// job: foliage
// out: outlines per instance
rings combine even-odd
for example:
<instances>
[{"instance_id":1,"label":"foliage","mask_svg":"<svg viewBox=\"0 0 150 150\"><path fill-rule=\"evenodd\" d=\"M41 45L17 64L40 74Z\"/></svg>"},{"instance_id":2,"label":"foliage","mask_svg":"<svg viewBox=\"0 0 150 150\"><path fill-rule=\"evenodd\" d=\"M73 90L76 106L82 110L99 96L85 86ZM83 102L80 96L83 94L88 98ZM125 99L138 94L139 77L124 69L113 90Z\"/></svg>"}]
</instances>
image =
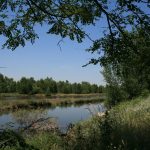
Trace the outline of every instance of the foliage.
<instances>
[{"instance_id":1,"label":"foliage","mask_svg":"<svg viewBox=\"0 0 150 150\"><path fill-rule=\"evenodd\" d=\"M71 93L78 94L99 93L99 92L102 93L104 88L104 86L99 86L95 84L91 84L87 82L78 83L74 83L72 84L67 81L66 82L62 81L57 82L55 81L51 78L42 79L35 81L34 78L27 78L23 77L17 82L12 79L0 74L0 93L13 93L17 92L21 94L35 94L42 93L48 96L50 96L53 92L53 94L58 93L63 93L67 94Z\"/></svg>"},{"instance_id":2,"label":"foliage","mask_svg":"<svg viewBox=\"0 0 150 150\"><path fill-rule=\"evenodd\" d=\"M1 132L0 135L0 149L3 150L38 150L36 149L32 146L31 146L25 142L25 139L20 135L15 132L11 131L3 131L5 132Z\"/></svg>"},{"instance_id":3,"label":"foliage","mask_svg":"<svg viewBox=\"0 0 150 150\"><path fill-rule=\"evenodd\" d=\"M51 95L50 88L48 87L45 93L45 94L47 97L51 97Z\"/></svg>"},{"instance_id":4,"label":"foliage","mask_svg":"<svg viewBox=\"0 0 150 150\"><path fill-rule=\"evenodd\" d=\"M117 78L116 74L113 70L111 66L108 66L104 68L103 75L105 79L107 84L106 87L107 99L106 103L108 106L112 106L117 104L119 102L123 100L127 99L127 94L123 90L121 86L121 81Z\"/></svg>"},{"instance_id":5,"label":"foliage","mask_svg":"<svg viewBox=\"0 0 150 150\"><path fill-rule=\"evenodd\" d=\"M32 85L34 82L34 80L32 78L28 79L25 78L25 77L21 77L23 78L17 83L17 91L21 94L31 94L33 89L32 86Z\"/></svg>"},{"instance_id":6,"label":"foliage","mask_svg":"<svg viewBox=\"0 0 150 150\"><path fill-rule=\"evenodd\" d=\"M141 97L146 98L149 96L150 91L146 89L144 89L141 93Z\"/></svg>"},{"instance_id":7,"label":"foliage","mask_svg":"<svg viewBox=\"0 0 150 150\"><path fill-rule=\"evenodd\" d=\"M148 44L149 46L150 28L150 18L148 13L150 6L150 1L136 0L117 0L113 1L107 0L102 1L98 0L89 1L87 0L82 1L74 0L63 0L57 1L51 0L41 1L29 0L25 1L11 0L6 1L2 0L0 3L0 35L1 35L7 38L3 46L13 50L21 45L24 46L27 40L33 43L38 36L35 30L37 24L48 26L47 34L54 34L59 35L63 38L68 37L72 40L76 40L81 43L85 37L89 38L92 42L92 46L87 51L100 54L97 59L93 58L89 63L95 64L100 63L104 67L111 66L113 71L118 79L121 80L121 84L113 86L116 90L119 96L121 96L123 90L125 97L132 98L140 94L143 89L150 89L150 85L149 68L146 66L150 66L149 57L150 58ZM57 86L58 92L56 89L56 83L51 79L47 79L47 80L38 82L40 86L43 81L46 86L40 88L41 94L49 88L52 93L60 92L63 93L72 93L72 91L78 93L90 93L95 88L87 87L90 85L83 83L80 85L76 85L72 88L69 83L61 83ZM91 39L87 32L84 31L84 27L89 25L92 26L96 26L102 19L106 21L107 25L103 36L97 39ZM26 89L22 89L26 93L30 92ZM114 91L110 90L113 96L115 96ZM77 86L82 89L82 91L78 90ZM50 81L52 87L48 87ZM33 87L28 85L31 91ZM119 98L115 101L120 101L121 97ZM36 90L32 93L35 93L40 89ZM6 86L2 89L5 90Z\"/></svg>"},{"instance_id":8,"label":"foliage","mask_svg":"<svg viewBox=\"0 0 150 150\"><path fill-rule=\"evenodd\" d=\"M0 140L1 142L0 149L3 150L50 150L48 149L57 150L62 149L61 147L61 143L62 141L60 137L54 133L46 132L40 132L35 134L33 133L29 134L31 135L25 134L25 135L21 133L17 133L12 131L5 131L1 133L0 132L1 136Z\"/></svg>"},{"instance_id":9,"label":"foliage","mask_svg":"<svg viewBox=\"0 0 150 150\"><path fill-rule=\"evenodd\" d=\"M121 61L126 59L128 63L128 57L131 57L137 54L141 54L139 50L139 45L135 40L136 35L127 33L133 29L137 30L141 29L143 37L149 37L150 31L150 18L148 13L150 8L150 1L136 0L117 0L113 1L109 0L102 0L104 1L96 0L91 1L85 0L81 1L75 0L63 0L57 1L51 0L39 1L31 0L23 1L13 0L15 1L7 0L8 1L1 0L0 3L0 35L5 37L6 40L3 46L13 50L20 46L20 45L25 46L26 41L31 41L32 44L38 36L35 30L36 25L47 25L48 29L47 34L54 34L59 35L63 38L68 37L72 40L76 40L81 43L85 37L89 38L93 42L92 46L87 50L92 53L96 53L100 54L97 59L93 57L89 63L95 64L99 63L104 66L105 64L113 62L113 64ZM84 30L86 26L95 26L104 21L107 23L106 29L104 29L104 38L103 36L97 39L92 39ZM142 40L137 42L146 42ZM132 55L134 51L134 55Z\"/></svg>"},{"instance_id":10,"label":"foliage","mask_svg":"<svg viewBox=\"0 0 150 150\"><path fill-rule=\"evenodd\" d=\"M139 28L138 30L133 30L132 32L126 33L134 43L136 43L136 51L123 43L125 42L122 37L118 37L118 44L113 45L115 46L114 56L118 55L122 58L120 59L116 57L115 60L110 52L110 51L104 54L105 63L104 66L104 70L103 74L105 78L107 84L108 90L110 97L114 103L121 100L126 99L131 99L142 94L142 92L146 90L150 91L150 78L149 74L150 70L150 58L149 60L150 54L150 50L149 52L150 44L150 39L148 35L144 33L143 29ZM108 50L112 48L108 46L107 46ZM120 47L122 44L122 48Z\"/></svg>"},{"instance_id":11,"label":"foliage","mask_svg":"<svg viewBox=\"0 0 150 150\"><path fill-rule=\"evenodd\" d=\"M96 117L91 119L91 120L84 122L76 126L72 129L70 131L67 136L67 140L68 150L70 147L74 150L78 149L83 150L88 150L92 149L99 150L97 149L110 150L116 149L119 150L130 150L134 149L139 150L143 149L148 150L150 147L149 138L150 140L150 128L149 124L150 118L150 102L149 104L150 97L149 97L145 99L141 98L134 99L133 101L129 102L123 102L118 105L119 106L114 106L110 111L106 112L106 114L100 117Z\"/></svg>"},{"instance_id":12,"label":"foliage","mask_svg":"<svg viewBox=\"0 0 150 150\"><path fill-rule=\"evenodd\" d=\"M14 82L12 78L10 78L6 77L1 74L0 75L0 93L2 93L15 92L16 90L16 82Z\"/></svg>"}]
</instances>

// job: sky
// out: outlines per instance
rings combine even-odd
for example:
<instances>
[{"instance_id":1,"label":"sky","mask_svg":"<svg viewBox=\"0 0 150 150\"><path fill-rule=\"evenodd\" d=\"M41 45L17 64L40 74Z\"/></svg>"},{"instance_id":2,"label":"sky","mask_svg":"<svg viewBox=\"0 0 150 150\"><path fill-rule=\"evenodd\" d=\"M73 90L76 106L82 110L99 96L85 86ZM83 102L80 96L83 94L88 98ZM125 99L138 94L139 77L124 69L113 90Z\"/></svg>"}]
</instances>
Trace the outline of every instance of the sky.
<instances>
[{"instance_id":1,"label":"sky","mask_svg":"<svg viewBox=\"0 0 150 150\"><path fill-rule=\"evenodd\" d=\"M99 85L105 85L104 79L101 73L102 69L99 65L90 65L86 67L81 67L90 61L92 57L96 59L97 55L93 55L84 50L91 46L91 41L87 39L82 43L78 43L69 39L64 39L61 43L61 50L57 44L61 38L55 35L47 35L46 32L48 31L47 26L37 26L35 30L38 34L40 38L36 40L36 42L32 45L29 41L25 47L20 47L13 51L5 49L1 49L1 45L5 42L4 41L3 37L0 37L0 73L1 73L18 81L22 77L33 77L36 79L51 77L57 81L63 80L63 81L67 80L72 83L75 82L79 82L86 81L91 83L95 83ZM92 38L96 39L102 37L104 28L108 26L105 19L103 19L98 22L94 28L90 27L86 27L85 30L89 33ZM147 13L148 11L145 7L141 5L144 9ZM1 68L5 66L7 68Z\"/></svg>"},{"instance_id":2,"label":"sky","mask_svg":"<svg viewBox=\"0 0 150 150\"><path fill-rule=\"evenodd\" d=\"M101 73L102 69L99 65L90 65L86 67L81 67L90 61L89 60L93 57L97 57L84 50L91 46L91 41L87 39L82 43L78 43L69 39L65 38L61 44L61 50L58 43L61 38L55 35L46 35L47 27L39 27L39 26L35 29L38 33L40 38L36 40L36 42L32 45L29 41L25 47L20 47L13 51L6 49L0 49L0 67L7 67L5 68L0 68L0 73L4 74L4 75L18 80L22 77L33 77L36 79L51 77L57 81L63 80L63 81L67 80L72 83L75 82L79 82L86 81L92 83L92 84L105 85L104 79ZM89 28L85 29L95 38L99 37L99 32L98 28L87 27ZM1 37L1 46L4 41Z\"/></svg>"}]
</instances>

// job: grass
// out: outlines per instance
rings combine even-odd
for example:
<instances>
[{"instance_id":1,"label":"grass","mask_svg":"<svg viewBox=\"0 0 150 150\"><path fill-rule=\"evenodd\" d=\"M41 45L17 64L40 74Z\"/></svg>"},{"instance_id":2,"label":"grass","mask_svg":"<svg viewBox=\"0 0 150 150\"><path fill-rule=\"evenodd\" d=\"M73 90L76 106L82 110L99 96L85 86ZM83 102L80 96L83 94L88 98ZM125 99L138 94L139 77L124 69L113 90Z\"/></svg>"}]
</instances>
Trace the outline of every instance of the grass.
<instances>
[{"instance_id":1,"label":"grass","mask_svg":"<svg viewBox=\"0 0 150 150\"><path fill-rule=\"evenodd\" d=\"M144 99L140 97L135 100L128 102L121 103L121 104L111 110L109 114L109 120L111 121L112 131L111 135L113 135L113 137L111 137L112 143L113 143L115 147L121 147L121 149L146 149L150 149L150 97Z\"/></svg>"},{"instance_id":2,"label":"grass","mask_svg":"<svg viewBox=\"0 0 150 150\"><path fill-rule=\"evenodd\" d=\"M41 133L36 134L31 137L32 136L26 137L26 143L28 143L28 144L33 146L35 149L44 150L44 149L47 150L62 150L63 145L63 141L62 138L55 133L51 134L53 133L39 132Z\"/></svg>"},{"instance_id":3,"label":"grass","mask_svg":"<svg viewBox=\"0 0 150 150\"><path fill-rule=\"evenodd\" d=\"M57 94L53 95L50 97L46 97L43 95L39 95L31 96L31 97L27 95L9 94L1 94L0 105L0 112L8 111L9 110L15 110L25 108L25 109L30 108L48 107L62 106L73 105L71 104L79 105L87 103L93 103L102 102L104 99L105 98L104 95L98 94ZM20 99L18 98L23 97Z\"/></svg>"},{"instance_id":4,"label":"grass","mask_svg":"<svg viewBox=\"0 0 150 150\"><path fill-rule=\"evenodd\" d=\"M44 95L46 94L38 94L30 95L26 94L12 93L0 93L0 100L15 99L28 99L26 98L31 99L35 98L37 99L41 99L48 98ZM101 98L103 96L104 98L104 94L102 93L98 93L82 94L68 94L59 93L55 94L51 94L50 98L53 98L51 99L55 98L59 99L60 98L80 98L84 97L87 98L95 96L99 96L100 94Z\"/></svg>"},{"instance_id":5,"label":"grass","mask_svg":"<svg viewBox=\"0 0 150 150\"><path fill-rule=\"evenodd\" d=\"M98 149L107 150L115 150L113 149L122 150L149 150L150 148L150 97L146 98L141 97L134 100L126 102L121 103L118 105L114 107L104 116L100 117L96 116L91 119L93 120L89 120L81 123L75 126L67 135L67 141L66 145L68 145L68 150L71 146L72 150L80 149L83 150L100 150Z\"/></svg>"},{"instance_id":6,"label":"grass","mask_svg":"<svg viewBox=\"0 0 150 150\"><path fill-rule=\"evenodd\" d=\"M33 149L48 150L50 149L55 150L149 150L150 148L150 96L146 98L141 97L131 101L123 102L116 106L115 106L104 115L100 117L98 116L94 116L89 120L79 123L72 127L68 131L65 136L61 136L61 134L57 133L41 132L34 134L30 133L29 135L25 135L24 138L23 144L26 144L26 147ZM20 150L22 146L21 142L19 143L16 139L16 147L19 145ZM4 148L9 145L12 145L7 141L6 144L2 144ZM9 148L12 150L15 144ZM7 135L7 138L3 138L3 142L5 139L9 139ZM6 135L2 135L1 137L6 137Z\"/></svg>"}]
</instances>

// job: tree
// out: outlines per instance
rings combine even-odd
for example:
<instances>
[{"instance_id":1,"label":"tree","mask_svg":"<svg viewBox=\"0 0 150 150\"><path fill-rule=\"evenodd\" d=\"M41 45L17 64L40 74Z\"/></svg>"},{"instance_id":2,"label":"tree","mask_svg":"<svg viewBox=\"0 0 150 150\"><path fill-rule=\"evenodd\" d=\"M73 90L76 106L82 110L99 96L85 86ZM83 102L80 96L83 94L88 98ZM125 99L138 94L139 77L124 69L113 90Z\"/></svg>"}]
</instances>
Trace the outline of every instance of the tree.
<instances>
[{"instance_id":1,"label":"tree","mask_svg":"<svg viewBox=\"0 0 150 150\"><path fill-rule=\"evenodd\" d=\"M98 88L98 93L105 93L105 88L106 90L105 86L100 85Z\"/></svg>"},{"instance_id":2,"label":"tree","mask_svg":"<svg viewBox=\"0 0 150 150\"><path fill-rule=\"evenodd\" d=\"M72 86L72 93L79 94L83 93L82 92L81 84L79 83L73 83Z\"/></svg>"},{"instance_id":3,"label":"tree","mask_svg":"<svg viewBox=\"0 0 150 150\"><path fill-rule=\"evenodd\" d=\"M91 93L98 93L98 86L96 84L92 84L94 85L91 85Z\"/></svg>"},{"instance_id":4,"label":"tree","mask_svg":"<svg viewBox=\"0 0 150 150\"><path fill-rule=\"evenodd\" d=\"M119 59L117 56L116 59L112 59L112 55L109 50L111 48L106 44L108 50L106 54L105 52L104 59L107 60L104 66L104 76L107 83L108 94L109 96L110 102L115 104L115 103L120 101L124 99L131 99L143 93L143 91L150 91L150 74L149 76L150 68L150 38L149 36L144 34L144 32L142 28L138 28L140 29L133 30L132 32L125 33L129 35L128 36L132 42L136 43L136 47L137 51L136 53L130 46L126 45L124 45L124 38L120 37L117 38L118 42L114 45L115 49L115 55L119 55L122 59ZM110 40L106 39L106 43Z\"/></svg>"},{"instance_id":5,"label":"tree","mask_svg":"<svg viewBox=\"0 0 150 150\"><path fill-rule=\"evenodd\" d=\"M81 89L83 94L86 94L91 93L91 87L89 83L87 82L82 82L81 85Z\"/></svg>"},{"instance_id":6,"label":"tree","mask_svg":"<svg viewBox=\"0 0 150 150\"><path fill-rule=\"evenodd\" d=\"M19 88L17 88L19 93L22 94L32 94L33 86L32 88L33 84L33 78L28 79L24 77L20 78L22 79L17 83L17 87Z\"/></svg>"},{"instance_id":7,"label":"tree","mask_svg":"<svg viewBox=\"0 0 150 150\"><path fill-rule=\"evenodd\" d=\"M7 92L7 86L5 81L5 77L1 74L0 75L0 93L3 93Z\"/></svg>"},{"instance_id":8,"label":"tree","mask_svg":"<svg viewBox=\"0 0 150 150\"><path fill-rule=\"evenodd\" d=\"M45 94L47 97L51 97L51 92L49 87L48 87L45 92Z\"/></svg>"},{"instance_id":9,"label":"tree","mask_svg":"<svg viewBox=\"0 0 150 150\"><path fill-rule=\"evenodd\" d=\"M64 81L59 81L57 84L57 89L58 93L64 93L64 83L65 85Z\"/></svg>"},{"instance_id":10,"label":"tree","mask_svg":"<svg viewBox=\"0 0 150 150\"><path fill-rule=\"evenodd\" d=\"M12 93L16 92L16 82L11 78L9 78L5 77L5 79L7 90L8 93Z\"/></svg>"},{"instance_id":11,"label":"tree","mask_svg":"<svg viewBox=\"0 0 150 150\"><path fill-rule=\"evenodd\" d=\"M107 84L106 83L107 99L107 104L110 106L114 105L123 100L126 99L125 95L127 94L124 94L121 86L121 82L120 77L119 79L115 71L115 69L114 71L111 65L106 65L108 66L105 66L103 73L105 79Z\"/></svg>"},{"instance_id":12,"label":"tree","mask_svg":"<svg viewBox=\"0 0 150 150\"><path fill-rule=\"evenodd\" d=\"M39 88L39 92L42 93L44 93L46 90L45 86L44 81L45 80L41 79L36 82L36 86Z\"/></svg>"},{"instance_id":13,"label":"tree","mask_svg":"<svg viewBox=\"0 0 150 150\"><path fill-rule=\"evenodd\" d=\"M47 23L49 30L48 28L47 34L55 34L61 36L61 38L69 37L72 40L76 40L81 43L85 38L87 38L92 41L92 46L87 50L92 53L96 53L100 54L98 58L92 58L88 64L95 64L100 63L104 67L112 67L111 70L117 77L119 73L128 75L129 74L128 78L122 75L118 76L125 82L121 84L127 89L133 89L132 84L127 84L132 82L136 87L140 86L136 90L129 94L132 98L136 92L140 92L142 88L140 87L143 83L142 78L146 78L148 80L144 80L144 86L149 86L149 76L146 69L142 72L142 76L136 79L135 76L140 74L137 72L137 68L131 69L131 63L135 65L138 60L138 56L144 57L144 53L141 55L139 47L135 39L136 34L129 34L129 31L132 31L133 27L136 33L142 32L142 37L150 37L150 16L149 12L150 8L150 1L148 0L92 0L94 1L86 0L81 1L77 0L61 0L57 1L53 0L44 0L46 1L38 0L29 0L23 1L13 0L0 0L0 35L5 37L6 40L3 46L4 47L14 50L20 45L25 46L26 41L31 41L32 44L38 36L35 30L35 26L38 24L42 25ZM85 26L96 26L102 19L106 21L107 25L104 31L104 36L101 36L97 39L92 39L89 35L84 29ZM129 63L133 55L137 58ZM150 62L146 59L148 62L144 61L145 64ZM140 63L142 67L141 61L145 60L141 59ZM131 72L134 74L131 77ZM46 91L45 87L43 90ZM148 82L148 85L145 83Z\"/></svg>"},{"instance_id":14,"label":"tree","mask_svg":"<svg viewBox=\"0 0 150 150\"><path fill-rule=\"evenodd\" d=\"M126 30L132 29L132 27L143 28L144 34L150 35L150 18L148 13L150 6L150 0L113 0L115 1L108 0L95 0L91 1L87 0L82 1L74 0L61 0L57 1L53 0L44 0L46 1L38 0L39 1L33 0L20 1L16 0L0 0L0 35L6 37L6 41L3 46L13 50L20 46L20 45L24 46L27 41L31 41L32 44L38 36L34 29L37 24L44 25L42 24L47 24L49 28L47 32L49 34L54 34L59 35L63 38L68 37L72 40L76 40L81 43L86 36L93 42L93 46L90 47L88 51L101 53L102 52L106 52L105 45L105 37L109 37L109 45L112 49L109 49L113 59L117 57L121 59L118 55L114 54L114 45L118 42L116 39L121 36L123 37L125 42L124 44L129 46L137 52L134 42L130 41L127 34L126 35ZM103 18L106 20L107 24L106 30L104 37L101 37L101 33L99 39L94 40L89 37L88 33L85 32L83 26L91 25L92 26L97 25L96 23ZM102 55L97 59L93 58L89 63L95 64L100 62L101 64L105 63Z\"/></svg>"},{"instance_id":15,"label":"tree","mask_svg":"<svg viewBox=\"0 0 150 150\"><path fill-rule=\"evenodd\" d=\"M0 93L11 93L16 92L16 82L11 78L9 78L1 74L0 75Z\"/></svg>"},{"instance_id":16,"label":"tree","mask_svg":"<svg viewBox=\"0 0 150 150\"><path fill-rule=\"evenodd\" d=\"M62 90L63 93L67 94L72 93L72 87L68 80L66 80L63 85Z\"/></svg>"}]
</instances>

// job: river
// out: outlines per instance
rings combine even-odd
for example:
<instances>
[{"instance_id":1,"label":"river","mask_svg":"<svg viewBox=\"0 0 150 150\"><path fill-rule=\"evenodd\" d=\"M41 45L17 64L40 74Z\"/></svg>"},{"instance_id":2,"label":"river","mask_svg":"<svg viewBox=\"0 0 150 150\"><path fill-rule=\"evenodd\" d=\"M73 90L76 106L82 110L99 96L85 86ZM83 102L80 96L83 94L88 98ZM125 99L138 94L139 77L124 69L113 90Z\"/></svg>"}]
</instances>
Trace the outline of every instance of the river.
<instances>
[{"instance_id":1,"label":"river","mask_svg":"<svg viewBox=\"0 0 150 150\"><path fill-rule=\"evenodd\" d=\"M101 103L97 103L99 104L91 104L77 105L65 106L67 107L58 106L54 108L50 108L32 109L21 109L13 112L9 112L1 114L0 117L0 130L8 128L11 129L18 129L16 128L27 126L32 122L39 119L40 118L46 118L50 117L54 122L56 122L60 130L65 131L68 126L71 122L73 124L78 122L81 121L85 120L89 118L93 115L99 112L102 112L106 110L103 104Z\"/></svg>"}]
</instances>

